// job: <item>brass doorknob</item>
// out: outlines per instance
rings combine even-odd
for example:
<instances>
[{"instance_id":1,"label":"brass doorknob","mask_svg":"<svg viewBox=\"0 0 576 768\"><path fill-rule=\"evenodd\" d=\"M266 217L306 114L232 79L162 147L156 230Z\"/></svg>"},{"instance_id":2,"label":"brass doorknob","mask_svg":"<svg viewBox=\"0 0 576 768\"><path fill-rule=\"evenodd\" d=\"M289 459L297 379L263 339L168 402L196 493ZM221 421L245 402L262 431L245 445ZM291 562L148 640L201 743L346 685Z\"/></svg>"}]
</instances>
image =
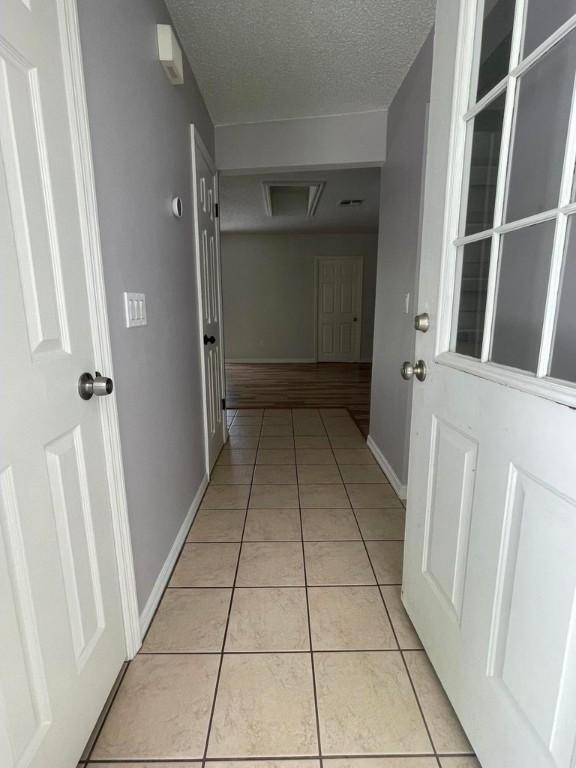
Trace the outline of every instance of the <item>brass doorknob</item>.
<instances>
[{"instance_id":1,"label":"brass doorknob","mask_svg":"<svg viewBox=\"0 0 576 768\"><path fill-rule=\"evenodd\" d=\"M410 380L414 375L420 381L424 381L427 374L427 368L425 363L423 360L419 360L413 364L409 361L405 361L401 367L401 375L404 380Z\"/></svg>"}]
</instances>

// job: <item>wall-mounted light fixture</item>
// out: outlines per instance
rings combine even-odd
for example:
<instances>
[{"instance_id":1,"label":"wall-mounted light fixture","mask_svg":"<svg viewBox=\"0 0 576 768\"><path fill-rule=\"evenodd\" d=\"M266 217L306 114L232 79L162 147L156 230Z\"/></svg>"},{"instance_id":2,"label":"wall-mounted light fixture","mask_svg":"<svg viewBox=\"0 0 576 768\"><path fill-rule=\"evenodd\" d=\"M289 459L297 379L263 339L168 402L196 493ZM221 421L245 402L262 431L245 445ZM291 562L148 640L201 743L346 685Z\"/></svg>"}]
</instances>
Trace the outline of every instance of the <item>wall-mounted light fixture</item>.
<instances>
[{"instance_id":1,"label":"wall-mounted light fixture","mask_svg":"<svg viewBox=\"0 0 576 768\"><path fill-rule=\"evenodd\" d=\"M158 53L160 62L171 84L176 85L180 85L184 83L183 63L181 50L175 35L171 26L166 24L157 24Z\"/></svg>"}]
</instances>

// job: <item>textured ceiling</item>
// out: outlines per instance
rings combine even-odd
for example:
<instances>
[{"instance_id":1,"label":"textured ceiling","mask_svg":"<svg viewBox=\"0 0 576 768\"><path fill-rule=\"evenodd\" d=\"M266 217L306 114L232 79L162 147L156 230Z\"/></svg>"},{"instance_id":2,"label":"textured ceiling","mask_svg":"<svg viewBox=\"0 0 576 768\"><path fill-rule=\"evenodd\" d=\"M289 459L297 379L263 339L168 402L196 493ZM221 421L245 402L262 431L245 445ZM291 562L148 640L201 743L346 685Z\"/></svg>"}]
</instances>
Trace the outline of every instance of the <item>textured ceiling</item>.
<instances>
[{"instance_id":1,"label":"textured ceiling","mask_svg":"<svg viewBox=\"0 0 576 768\"><path fill-rule=\"evenodd\" d=\"M221 176L220 181L220 223L222 232L377 232L378 226L380 169L375 168L330 171L320 171L242 176ZM269 217L265 214L262 184L265 180L276 182L290 180L325 181L326 185L314 217L285 216ZM342 208L337 205L339 201L348 198L364 198L364 204L357 208Z\"/></svg>"},{"instance_id":2,"label":"textured ceiling","mask_svg":"<svg viewBox=\"0 0 576 768\"><path fill-rule=\"evenodd\" d=\"M214 123L223 124L364 111L387 108L433 24L435 0L167 0L168 7Z\"/></svg>"}]
</instances>

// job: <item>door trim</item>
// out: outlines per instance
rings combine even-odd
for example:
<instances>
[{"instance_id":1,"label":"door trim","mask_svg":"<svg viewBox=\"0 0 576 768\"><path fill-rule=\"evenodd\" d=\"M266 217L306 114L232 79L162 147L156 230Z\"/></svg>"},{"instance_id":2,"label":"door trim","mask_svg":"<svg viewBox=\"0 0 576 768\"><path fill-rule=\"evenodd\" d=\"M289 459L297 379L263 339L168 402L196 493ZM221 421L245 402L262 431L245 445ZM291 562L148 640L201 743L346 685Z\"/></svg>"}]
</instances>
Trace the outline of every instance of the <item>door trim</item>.
<instances>
[{"instance_id":1,"label":"door trim","mask_svg":"<svg viewBox=\"0 0 576 768\"><path fill-rule=\"evenodd\" d=\"M352 255L320 255L315 257L314 274L314 358L315 362L326 362L319 360L319 351L320 347L318 338L319 328L318 318L319 302L319 277L320 261L330 259L345 259L358 262L360 267L359 290L357 299L358 305L358 309L357 314L358 318L357 345L357 350L353 360L349 361L334 361L337 362L348 362L355 363L362 362L361 351L362 353L363 299L364 257L361 253Z\"/></svg>"},{"instance_id":2,"label":"door trim","mask_svg":"<svg viewBox=\"0 0 576 768\"><path fill-rule=\"evenodd\" d=\"M95 367L113 378L113 366L103 269L98 213L80 37L76 0L58 0L60 7L59 20L63 63L78 200L90 319L93 332ZM140 627L133 556L116 397L114 393L99 402L104 442L106 467L111 508L121 602L125 634L127 659L133 658L140 647L142 639Z\"/></svg>"},{"instance_id":3,"label":"door trim","mask_svg":"<svg viewBox=\"0 0 576 768\"><path fill-rule=\"evenodd\" d=\"M210 478L211 473L210 462L208 418L204 351L202 341L203 313L202 286L202 280L200 258L200 240L198 218L198 195L196 183L197 161L197 151L202 155L210 170L216 177L216 188L215 203L219 202L218 176L214 161L203 141L199 132L194 124L190 124L191 140L191 172L194 238L194 257L196 280L196 292L198 311L198 346L201 370L202 402L204 433L204 447L206 476ZM218 220L215 227L216 233L216 247L217 261L219 265L218 296L218 308L220 317L219 330L221 390L225 398L224 342L223 335L223 313L221 277L220 246L220 229ZM223 427L223 441L225 444L228 438L227 421L224 413L222 421Z\"/></svg>"}]
</instances>

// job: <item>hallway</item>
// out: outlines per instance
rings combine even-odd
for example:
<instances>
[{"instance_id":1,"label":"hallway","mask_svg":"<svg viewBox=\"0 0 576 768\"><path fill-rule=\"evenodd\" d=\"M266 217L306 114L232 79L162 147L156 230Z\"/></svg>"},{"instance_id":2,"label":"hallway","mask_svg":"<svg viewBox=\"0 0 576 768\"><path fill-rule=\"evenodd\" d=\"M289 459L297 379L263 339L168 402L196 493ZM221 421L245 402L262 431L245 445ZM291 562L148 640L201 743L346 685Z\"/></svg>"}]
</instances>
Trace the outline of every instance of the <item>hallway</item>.
<instances>
[{"instance_id":1,"label":"hallway","mask_svg":"<svg viewBox=\"0 0 576 768\"><path fill-rule=\"evenodd\" d=\"M372 756L374 768L477 768L476 760L399 601L405 510L365 445L362 437L346 409L253 409L229 411L230 441L223 450L187 540L139 655L130 664L89 757L89 765L153 765L198 765L198 761L259 760L264 768L286 758L294 768L317 767L319 758L329 758L333 768L357 768L361 763L353 757Z\"/></svg>"}]
</instances>

